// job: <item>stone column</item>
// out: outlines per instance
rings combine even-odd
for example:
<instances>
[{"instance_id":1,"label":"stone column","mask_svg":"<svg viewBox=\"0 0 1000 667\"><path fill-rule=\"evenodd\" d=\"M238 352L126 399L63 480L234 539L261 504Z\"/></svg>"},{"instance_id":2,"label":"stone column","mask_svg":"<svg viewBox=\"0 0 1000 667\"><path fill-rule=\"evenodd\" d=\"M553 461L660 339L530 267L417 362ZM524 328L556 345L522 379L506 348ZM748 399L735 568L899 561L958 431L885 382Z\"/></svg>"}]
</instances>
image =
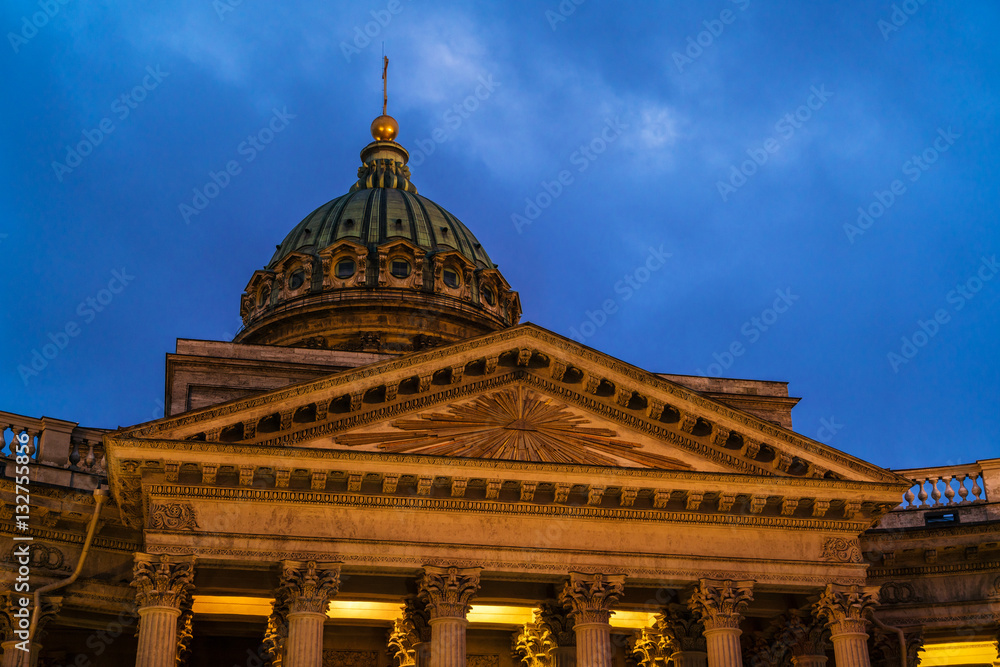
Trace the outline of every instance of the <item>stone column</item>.
<instances>
[{"instance_id":1,"label":"stone column","mask_svg":"<svg viewBox=\"0 0 1000 667\"><path fill-rule=\"evenodd\" d=\"M394 623L393 629L388 634L388 646L390 655L395 659L397 667L428 667L430 654L431 628L429 624L429 616L425 605L417 599L409 598L403 601L402 614Z\"/></svg>"},{"instance_id":2,"label":"stone column","mask_svg":"<svg viewBox=\"0 0 1000 667\"><path fill-rule=\"evenodd\" d=\"M825 667L828 660L826 653L828 644L829 632L821 621L807 611L798 611L789 623L790 633L793 638L790 649L792 654L791 661L793 667Z\"/></svg>"},{"instance_id":3,"label":"stone column","mask_svg":"<svg viewBox=\"0 0 1000 667\"><path fill-rule=\"evenodd\" d=\"M139 629L136 667L175 667L177 662L178 634L178 622L184 608L190 604L194 573L194 556L153 555L136 553L132 585L137 589L136 596L139 618Z\"/></svg>"},{"instance_id":4,"label":"stone column","mask_svg":"<svg viewBox=\"0 0 1000 667\"><path fill-rule=\"evenodd\" d=\"M867 646L866 617L878 602L878 587L870 587L851 585L828 584L821 598L814 606L814 613L825 620L831 634L835 657L836 667L870 667L870 660Z\"/></svg>"},{"instance_id":5,"label":"stone column","mask_svg":"<svg viewBox=\"0 0 1000 667\"><path fill-rule=\"evenodd\" d=\"M576 642L573 621L569 616L565 608L555 601L545 601L539 605L539 623L549 632L553 644L550 654L550 664L554 667L576 667Z\"/></svg>"},{"instance_id":6,"label":"stone column","mask_svg":"<svg viewBox=\"0 0 1000 667\"><path fill-rule=\"evenodd\" d=\"M441 567L428 565L424 567L424 572L420 584L420 598L426 602L431 632L430 667L464 667L466 663L466 616L471 606L471 600L480 587L480 568Z\"/></svg>"},{"instance_id":7,"label":"stone column","mask_svg":"<svg viewBox=\"0 0 1000 667\"><path fill-rule=\"evenodd\" d=\"M707 667L708 658L703 624L686 606L679 604L669 604L664 608L662 613L655 617L654 629L660 633L672 651L670 659L675 667Z\"/></svg>"},{"instance_id":8,"label":"stone column","mask_svg":"<svg viewBox=\"0 0 1000 667\"><path fill-rule=\"evenodd\" d=\"M869 636L869 651L871 658L872 667L898 667L902 664L901 649L898 635L894 632L885 630L873 624ZM919 662L918 653L922 650L924 639L919 627L912 631L904 633L907 667L918 667Z\"/></svg>"},{"instance_id":9,"label":"stone column","mask_svg":"<svg viewBox=\"0 0 1000 667\"><path fill-rule=\"evenodd\" d=\"M576 638L576 656L578 664L589 667L612 667L612 648L610 638L610 618L613 606L624 592L625 575L592 574L576 572L570 572L570 581L566 583L560 599L573 621Z\"/></svg>"},{"instance_id":10,"label":"stone column","mask_svg":"<svg viewBox=\"0 0 1000 667\"><path fill-rule=\"evenodd\" d=\"M282 667L322 667L323 631L328 604L338 594L340 581L340 563L319 563L315 561L297 561L287 560L282 562L281 580L276 599L281 598L283 606L287 608L287 630Z\"/></svg>"},{"instance_id":11,"label":"stone column","mask_svg":"<svg viewBox=\"0 0 1000 667\"><path fill-rule=\"evenodd\" d=\"M22 651L17 644L24 646L22 635L15 634L15 629L24 632L19 621L22 620L12 614L21 607L14 604L14 599L26 596L12 592L0 595L0 627L2 627L4 639L0 645L3 650L1 667L34 667L38 660L42 647L41 641L45 637L47 625L58 616L62 605L63 597L43 597L41 610L28 652ZM29 604L28 611L31 612L33 605ZM33 597L28 595L29 600L33 603Z\"/></svg>"},{"instance_id":12,"label":"stone column","mask_svg":"<svg viewBox=\"0 0 1000 667\"><path fill-rule=\"evenodd\" d=\"M262 645L267 656L270 667L282 667L285 645L288 635L288 627L287 622L288 606L283 594L280 590L276 593L276 597L272 604L272 610L269 616Z\"/></svg>"},{"instance_id":13,"label":"stone column","mask_svg":"<svg viewBox=\"0 0 1000 667\"><path fill-rule=\"evenodd\" d=\"M716 580L701 579L689 602L690 609L699 616L704 627L708 658L708 667L742 667L742 656L739 638L741 634L739 626L742 617L741 613L753 599L752 595L753 581Z\"/></svg>"}]
</instances>

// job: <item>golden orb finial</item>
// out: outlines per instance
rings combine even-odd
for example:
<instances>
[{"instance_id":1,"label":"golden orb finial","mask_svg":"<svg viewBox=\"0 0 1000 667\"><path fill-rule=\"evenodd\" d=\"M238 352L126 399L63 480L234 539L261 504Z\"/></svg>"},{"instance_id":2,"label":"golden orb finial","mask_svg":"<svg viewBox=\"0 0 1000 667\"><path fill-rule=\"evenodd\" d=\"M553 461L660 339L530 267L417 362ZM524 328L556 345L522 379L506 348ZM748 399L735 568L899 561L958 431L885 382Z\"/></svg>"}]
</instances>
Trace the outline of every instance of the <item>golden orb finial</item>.
<instances>
[{"instance_id":1,"label":"golden orb finial","mask_svg":"<svg viewBox=\"0 0 1000 667\"><path fill-rule=\"evenodd\" d=\"M393 141L398 134L399 130L397 121L392 117L388 115L381 115L372 122L371 127L371 134L376 141Z\"/></svg>"}]
</instances>

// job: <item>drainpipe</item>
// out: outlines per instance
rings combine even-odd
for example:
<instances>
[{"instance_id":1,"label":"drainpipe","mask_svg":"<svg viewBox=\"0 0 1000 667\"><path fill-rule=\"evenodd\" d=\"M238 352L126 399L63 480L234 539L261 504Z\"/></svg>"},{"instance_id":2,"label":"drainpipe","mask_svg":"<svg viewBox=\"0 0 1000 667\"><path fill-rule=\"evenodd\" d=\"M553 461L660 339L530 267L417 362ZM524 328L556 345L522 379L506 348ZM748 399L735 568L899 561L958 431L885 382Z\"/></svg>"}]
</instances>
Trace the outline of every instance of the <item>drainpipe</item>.
<instances>
[{"instance_id":1,"label":"drainpipe","mask_svg":"<svg viewBox=\"0 0 1000 667\"><path fill-rule=\"evenodd\" d=\"M84 544L75 570L68 578L54 582L36 590L34 594L34 607L29 628L28 643L30 649L35 633L40 615L41 601L42 594L67 586L75 582L81 573L95 533L101 509L108 496L106 489L98 488L94 490L95 506L93 514L89 524ZM31 656L30 651L24 655Z\"/></svg>"},{"instance_id":2,"label":"drainpipe","mask_svg":"<svg viewBox=\"0 0 1000 667\"><path fill-rule=\"evenodd\" d=\"M904 633L900 628L886 625L872 613L871 618L882 630L895 632L894 633L898 636L900 652L900 667L908 667L907 657L906 642Z\"/></svg>"}]
</instances>

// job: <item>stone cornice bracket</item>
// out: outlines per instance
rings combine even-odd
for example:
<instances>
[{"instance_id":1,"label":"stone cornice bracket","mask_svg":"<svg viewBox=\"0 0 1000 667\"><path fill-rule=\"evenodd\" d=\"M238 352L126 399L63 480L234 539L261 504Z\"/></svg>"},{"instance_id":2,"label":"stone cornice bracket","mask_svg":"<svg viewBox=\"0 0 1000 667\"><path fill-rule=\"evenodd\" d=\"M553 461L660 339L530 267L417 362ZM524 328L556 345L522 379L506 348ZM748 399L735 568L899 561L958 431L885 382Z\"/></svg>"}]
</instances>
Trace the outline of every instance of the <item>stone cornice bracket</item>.
<instances>
[{"instance_id":1,"label":"stone cornice bracket","mask_svg":"<svg viewBox=\"0 0 1000 667\"><path fill-rule=\"evenodd\" d=\"M136 587L136 601L139 608L152 607L165 607L181 610L189 603L193 587L195 556L154 555L143 553L136 553L131 586Z\"/></svg>"},{"instance_id":2,"label":"stone cornice bracket","mask_svg":"<svg viewBox=\"0 0 1000 667\"><path fill-rule=\"evenodd\" d=\"M612 575L600 573L592 573L570 572L570 579L565 585L560 597L563 606L569 610L569 616L573 619L574 627L589 624L608 624L612 613L612 607L624 593L625 575Z\"/></svg>"},{"instance_id":3,"label":"stone cornice bracket","mask_svg":"<svg viewBox=\"0 0 1000 667\"><path fill-rule=\"evenodd\" d=\"M441 618L457 618L464 619L470 608L472 599L480 587L480 576L481 568L442 567L426 565L423 569L423 575L419 583L419 598L425 601L430 620Z\"/></svg>"},{"instance_id":4,"label":"stone cornice bracket","mask_svg":"<svg viewBox=\"0 0 1000 667\"><path fill-rule=\"evenodd\" d=\"M325 614L329 603L339 592L341 564L330 562L302 561L284 560L281 564L282 568L280 577L279 594L287 604L288 614L303 613Z\"/></svg>"},{"instance_id":5,"label":"stone cornice bracket","mask_svg":"<svg viewBox=\"0 0 1000 667\"><path fill-rule=\"evenodd\" d=\"M738 629L742 617L742 613L753 599L753 581L747 580L740 581L726 580L700 579L688 603L691 611L700 618L706 632L721 629Z\"/></svg>"},{"instance_id":6,"label":"stone cornice bracket","mask_svg":"<svg viewBox=\"0 0 1000 667\"><path fill-rule=\"evenodd\" d=\"M823 594L813 607L814 615L824 619L833 636L850 633L866 633L867 618L878 603L878 586L828 584Z\"/></svg>"}]
</instances>

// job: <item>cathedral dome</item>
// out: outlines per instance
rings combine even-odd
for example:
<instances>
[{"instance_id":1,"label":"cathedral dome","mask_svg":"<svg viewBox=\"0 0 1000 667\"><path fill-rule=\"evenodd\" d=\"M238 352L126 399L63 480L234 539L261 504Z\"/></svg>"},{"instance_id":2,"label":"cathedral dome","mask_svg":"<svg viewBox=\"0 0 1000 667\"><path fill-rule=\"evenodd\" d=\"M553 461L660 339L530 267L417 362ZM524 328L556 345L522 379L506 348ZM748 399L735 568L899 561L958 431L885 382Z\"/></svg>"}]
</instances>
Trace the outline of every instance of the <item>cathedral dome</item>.
<instances>
[{"instance_id":1,"label":"cathedral dome","mask_svg":"<svg viewBox=\"0 0 1000 667\"><path fill-rule=\"evenodd\" d=\"M317 208L290 231L263 270L256 271L242 296L241 311L245 328L235 337L237 342L318 348L403 353L476 336L516 324L520 316L520 301L470 230L446 209L418 194L410 179L407 150L393 140L391 117L383 116L371 125L375 140L362 150L357 182L343 195Z\"/></svg>"}]
</instances>

